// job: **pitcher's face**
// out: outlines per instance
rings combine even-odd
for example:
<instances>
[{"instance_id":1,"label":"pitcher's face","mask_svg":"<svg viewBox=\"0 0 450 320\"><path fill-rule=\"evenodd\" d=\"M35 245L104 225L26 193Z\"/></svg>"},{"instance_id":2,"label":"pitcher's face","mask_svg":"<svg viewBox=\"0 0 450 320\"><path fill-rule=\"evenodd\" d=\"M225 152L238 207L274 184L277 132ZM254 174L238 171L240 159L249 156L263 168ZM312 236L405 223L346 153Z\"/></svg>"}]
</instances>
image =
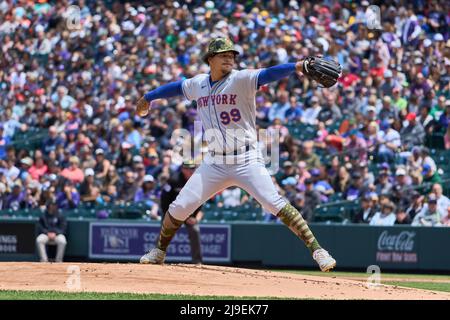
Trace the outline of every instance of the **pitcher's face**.
<instances>
[{"instance_id":1,"label":"pitcher's face","mask_svg":"<svg viewBox=\"0 0 450 320\"><path fill-rule=\"evenodd\" d=\"M231 52L225 52L216 54L208 60L211 68L211 70L218 70L223 74L227 74L232 71L233 68L235 63L235 53Z\"/></svg>"}]
</instances>

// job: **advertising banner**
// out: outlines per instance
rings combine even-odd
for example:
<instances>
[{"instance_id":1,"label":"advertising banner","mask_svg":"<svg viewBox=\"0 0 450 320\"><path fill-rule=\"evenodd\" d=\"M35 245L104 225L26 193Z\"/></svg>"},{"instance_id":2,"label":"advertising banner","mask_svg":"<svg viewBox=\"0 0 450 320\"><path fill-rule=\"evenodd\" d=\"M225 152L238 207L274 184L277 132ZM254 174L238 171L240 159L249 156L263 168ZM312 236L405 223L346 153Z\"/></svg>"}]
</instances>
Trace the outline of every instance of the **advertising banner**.
<instances>
[{"instance_id":1,"label":"advertising banner","mask_svg":"<svg viewBox=\"0 0 450 320\"><path fill-rule=\"evenodd\" d=\"M91 222L90 227L89 257L98 259L137 260L146 252L154 247L159 235L160 226L155 224L129 223L120 224L116 223L103 223ZM204 224L200 225L201 245L203 261L208 262L230 262L231 258L231 234L229 225L220 225ZM187 229L183 226L177 233L168 248L167 253L166 261L191 261L191 250Z\"/></svg>"},{"instance_id":2,"label":"advertising banner","mask_svg":"<svg viewBox=\"0 0 450 320\"><path fill-rule=\"evenodd\" d=\"M403 231L395 229L386 229L379 234L377 242L376 258L376 262L381 263L411 264L417 264L419 261L418 247L416 244L416 231Z\"/></svg>"},{"instance_id":3,"label":"advertising banner","mask_svg":"<svg viewBox=\"0 0 450 320\"><path fill-rule=\"evenodd\" d=\"M35 224L19 223L5 223L0 225L0 255L17 254L35 254Z\"/></svg>"}]
</instances>

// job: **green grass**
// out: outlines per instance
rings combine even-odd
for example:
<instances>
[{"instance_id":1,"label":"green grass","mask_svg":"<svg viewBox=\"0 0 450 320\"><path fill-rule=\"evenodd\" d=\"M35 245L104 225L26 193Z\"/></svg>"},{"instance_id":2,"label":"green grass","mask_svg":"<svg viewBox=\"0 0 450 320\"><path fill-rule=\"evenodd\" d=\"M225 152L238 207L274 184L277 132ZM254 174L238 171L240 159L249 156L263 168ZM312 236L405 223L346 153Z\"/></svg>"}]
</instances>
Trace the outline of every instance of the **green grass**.
<instances>
[{"instance_id":1,"label":"green grass","mask_svg":"<svg viewBox=\"0 0 450 320\"><path fill-rule=\"evenodd\" d=\"M270 270L272 271L298 274L305 275L327 277L344 277L353 278L351 277L357 278L368 277L370 274L363 272L348 272L334 271L326 273L319 271L290 270ZM413 279L415 278L420 279L441 280L445 280L450 281L450 275L443 275L421 274L408 274L404 273L400 274L394 273L387 273L381 272L381 279L385 278L408 279Z\"/></svg>"},{"instance_id":2,"label":"green grass","mask_svg":"<svg viewBox=\"0 0 450 320\"><path fill-rule=\"evenodd\" d=\"M420 289L437 291L450 292L450 283L441 283L436 281L443 280L450 281L450 276L446 275L415 274L407 274L385 273L381 272L381 280L382 284ZM325 273L318 271L289 270L272 270L278 272L283 272L314 276L344 278L364 278L369 276L369 274L362 272L342 272L336 271ZM423 280L421 281L406 281L412 279ZM400 279L392 282L389 278L394 279ZM437 282L430 282L425 280L433 280ZM400 280L405 278L405 281Z\"/></svg>"},{"instance_id":3,"label":"green grass","mask_svg":"<svg viewBox=\"0 0 450 320\"><path fill-rule=\"evenodd\" d=\"M383 282L383 284L399 286L413 288L427 290L450 292L450 283L425 282L414 282L392 281L385 281L387 282Z\"/></svg>"},{"instance_id":4,"label":"green grass","mask_svg":"<svg viewBox=\"0 0 450 320\"><path fill-rule=\"evenodd\" d=\"M269 297L246 297L224 296L200 296L188 295L166 294L147 294L125 293L108 293L86 292L70 292L48 291L26 291L4 290L0 290L0 300L286 300L281 298Z\"/></svg>"}]
</instances>

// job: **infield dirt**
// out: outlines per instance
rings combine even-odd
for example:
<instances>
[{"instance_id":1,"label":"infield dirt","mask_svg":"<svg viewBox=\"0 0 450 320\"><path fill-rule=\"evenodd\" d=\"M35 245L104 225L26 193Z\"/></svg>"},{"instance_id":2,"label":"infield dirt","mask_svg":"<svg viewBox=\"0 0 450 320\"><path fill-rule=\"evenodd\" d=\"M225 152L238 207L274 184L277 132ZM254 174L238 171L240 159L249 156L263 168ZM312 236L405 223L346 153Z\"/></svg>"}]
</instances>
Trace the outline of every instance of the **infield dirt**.
<instances>
[{"instance_id":1,"label":"infield dirt","mask_svg":"<svg viewBox=\"0 0 450 320\"><path fill-rule=\"evenodd\" d=\"M324 277L256 270L221 266L177 264L157 265L145 265L126 263L59 263L0 262L0 290L51 290L69 292L116 292L202 295L250 297L268 297L314 299L393 299L410 300L441 299L450 300L450 293L382 285L374 289L367 288L365 282L337 277ZM69 266L78 266L80 271L80 289L69 289L66 283L71 275Z\"/></svg>"}]
</instances>

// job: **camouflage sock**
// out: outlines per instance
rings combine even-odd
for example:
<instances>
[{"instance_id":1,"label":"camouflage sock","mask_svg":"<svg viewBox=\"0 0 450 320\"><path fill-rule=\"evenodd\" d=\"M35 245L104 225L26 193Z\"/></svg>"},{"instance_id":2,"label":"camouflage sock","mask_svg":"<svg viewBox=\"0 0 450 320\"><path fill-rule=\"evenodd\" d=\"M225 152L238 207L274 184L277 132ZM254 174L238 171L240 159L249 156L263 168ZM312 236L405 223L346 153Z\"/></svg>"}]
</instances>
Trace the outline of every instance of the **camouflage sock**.
<instances>
[{"instance_id":1,"label":"camouflage sock","mask_svg":"<svg viewBox=\"0 0 450 320\"><path fill-rule=\"evenodd\" d=\"M277 215L284 224L295 234L302 240L304 241L305 245L309 248L312 254L316 250L321 248L318 242L309 228L306 222L303 218L300 212L290 204L288 204L284 207L283 207Z\"/></svg>"},{"instance_id":2,"label":"camouflage sock","mask_svg":"<svg viewBox=\"0 0 450 320\"><path fill-rule=\"evenodd\" d=\"M158 248L163 251L166 251L167 247L169 246L170 242L175 235L178 229L182 226L184 222L182 221L177 220L170 215L169 212L166 212L162 224L160 234L157 245L157 249Z\"/></svg>"}]
</instances>

